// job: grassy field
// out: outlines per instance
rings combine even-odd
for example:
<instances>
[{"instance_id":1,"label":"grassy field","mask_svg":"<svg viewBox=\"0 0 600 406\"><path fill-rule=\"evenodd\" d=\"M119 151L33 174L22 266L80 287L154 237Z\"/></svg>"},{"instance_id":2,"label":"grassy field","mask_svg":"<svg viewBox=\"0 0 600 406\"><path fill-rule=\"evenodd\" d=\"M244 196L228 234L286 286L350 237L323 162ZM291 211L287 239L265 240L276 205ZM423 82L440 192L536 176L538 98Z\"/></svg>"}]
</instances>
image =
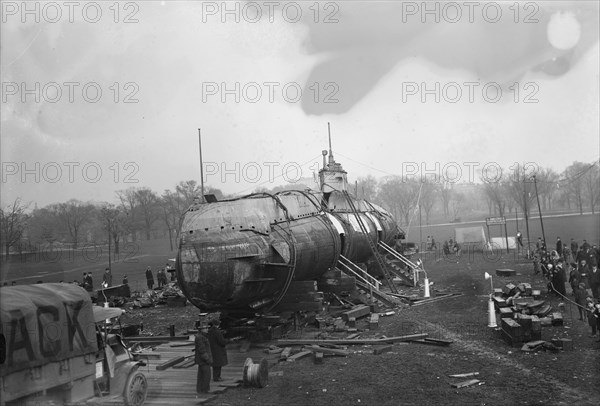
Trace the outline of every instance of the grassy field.
<instances>
[{"instance_id":1,"label":"grassy field","mask_svg":"<svg viewBox=\"0 0 600 406\"><path fill-rule=\"evenodd\" d=\"M93 272L94 288L99 288L102 281L102 275L109 262L108 257L108 245L84 245L75 250L53 251L44 251L37 253L18 255L12 255L8 262L4 261L0 264L0 282L11 284L13 280L18 284L30 284L41 280L45 282L70 282L74 280L81 281L83 272ZM128 276L130 286L134 290L142 290L146 288L145 271L149 265L156 275L157 270L164 267L169 259L175 258L176 252L171 251L168 240L150 240L133 243L127 243L121 246L120 255L111 254L111 265L113 276L113 284L120 284L124 275Z\"/></svg>"},{"instance_id":2,"label":"grassy field","mask_svg":"<svg viewBox=\"0 0 600 406\"><path fill-rule=\"evenodd\" d=\"M556 238L561 237L562 242L569 243L572 237L580 243L585 239L590 243L598 245L600 241L600 214L590 214L578 215L568 214L549 217L543 217L544 228L547 244L551 247L555 244ZM427 235L433 235L438 244L450 238L454 238L454 232L455 228L482 226L487 236L487 229L484 220L475 222L435 225L423 225L420 233L418 223L413 225L407 231L407 240L418 242L421 234L425 243ZM542 237L540 218L536 216L528 220L530 240L534 245L538 237ZM515 237L517 230L517 221L513 218L507 218L507 229L509 237ZM503 237L505 233L504 226L490 226L491 237ZM525 239L527 238L525 221L519 218L518 227Z\"/></svg>"}]
</instances>

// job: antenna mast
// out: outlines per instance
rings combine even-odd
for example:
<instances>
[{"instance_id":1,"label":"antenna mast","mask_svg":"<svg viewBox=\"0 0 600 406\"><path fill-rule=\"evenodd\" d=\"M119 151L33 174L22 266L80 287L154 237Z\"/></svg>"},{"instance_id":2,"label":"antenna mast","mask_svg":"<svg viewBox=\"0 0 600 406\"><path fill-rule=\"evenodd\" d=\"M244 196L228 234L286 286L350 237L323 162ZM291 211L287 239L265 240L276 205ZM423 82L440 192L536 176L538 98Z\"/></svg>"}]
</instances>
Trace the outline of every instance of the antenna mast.
<instances>
[{"instance_id":1,"label":"antenna mast","mask_svg":"<svg viewBox=\"0 0 600 406\"><path fill-rule=\"evenodd\" d=\"M203 172L203 166L202 153L201 134L201 130L202 129L198 128L199 144L199 154L200 162L201 186L201 201L205 203L204 192L204 184L203 179L204 181Z\"/></svg>"}]
</instances>

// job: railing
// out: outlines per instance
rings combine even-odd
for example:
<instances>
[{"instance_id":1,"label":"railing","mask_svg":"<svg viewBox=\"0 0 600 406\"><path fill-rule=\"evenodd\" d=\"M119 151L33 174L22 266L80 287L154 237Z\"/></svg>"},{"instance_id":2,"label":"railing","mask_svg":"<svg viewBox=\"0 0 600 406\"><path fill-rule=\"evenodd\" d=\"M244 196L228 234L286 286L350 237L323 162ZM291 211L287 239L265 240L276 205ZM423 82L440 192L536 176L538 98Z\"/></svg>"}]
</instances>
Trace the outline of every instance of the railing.
<instances>
[{"instance_id":1,"label":"railing","mask_svg":"<svg viewBox=\"0 0 600 406\"><path fill-rule=\"evenodd\" d=\"M375 278L370 275L355 264L350 260L342 255L340 255L340 260L338 261L338 265L341 266L343 271L348 272L353 276L379 292L381 283Z\"/></svg>"},{"instance_id":2,"label":"railing","mask_svg":"<svg viewBox=\"0 0 600 406\"><path fill-rule=\"evenodd\" d=\"M413 283L415 287L418 281L418 273L421 272L425 273L425 277L427 278L427 276L424 269L411 261L399 253L387 244L383 242L379 242L379 246L381 247L395 258L399 260L409 267L413 272Z\"/></svg>"}]
</instances>

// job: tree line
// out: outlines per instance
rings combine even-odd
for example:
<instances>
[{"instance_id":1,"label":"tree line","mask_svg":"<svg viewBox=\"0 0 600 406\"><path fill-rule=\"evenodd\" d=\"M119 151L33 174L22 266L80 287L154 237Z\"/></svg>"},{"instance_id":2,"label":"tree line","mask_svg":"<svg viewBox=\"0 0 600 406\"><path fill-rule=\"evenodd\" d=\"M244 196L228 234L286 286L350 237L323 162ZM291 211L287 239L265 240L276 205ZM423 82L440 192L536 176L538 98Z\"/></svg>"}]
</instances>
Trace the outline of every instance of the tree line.
<instances>
[{"instance_id":1,"label":"tree line","mask_svg":"<svg viewBox=\"0 0 600 406\"><path fill-rule=\"evenodd\" d=\"M157 236L168 236L171 250L178 237L180 217L201 193L200 186L193 180L179 182L173 190L166 190L160 195L147 187L134 187L117 191L114 202L85 202L74 198L62 203L55 203L29 211L29 204L23 202L18 198L9 206L0 209L1 242L5 257L11 251L20 252L37 250L49 247L58 248L66 246L75 250L83 242L109 243L109 238L115 254L119 254L120 245L124 238L134 242L140 239L148 240ZM218 198L224 198L221 190L205 186L205 194L213 194Z\"/></svg>"},{"instance_id":2,"label":"tree line","mask_svg":"<svg viewBox=\"0 0 600 406\"><path fill-rule=\"evenodd\" d=\"M590 163L574 162L560 174L553 170L524 165L498 170L491 175L482 171L478 173L479 182L454 183L440 177L414 176L410 177L388 176L378 180L372 176L360 178L350 188L357 196L374 202L389 210L401 224L406 225L412 221L420 214L428 225L434 215L437 220L460 221L461 215L480 215L486 213L490 216L505 216L517 212L529 214L537 210L537 197L539 197L541 211L560 210L571 211L575 210L582 214L586 208L595 213L600 200L600 170L598 162Z\"/></svg>"},{"instance_id":3,"label":"tree line","mask_svg":"<svg viewBox=\"0 0 600 406\"><path fill-rule=\"evenodd\" d=\"M537 196L542 210L576 210L581 214L588 208L594 213L600 200L600 170L597 162L590 164L575 162L559 174L551 169L532 170L526 166L506 170L492 176L479 172L479 182L454 183L432 177L412 177L389 176L377 179L371 175L360 178L348 187L357 197L376 203L391 212L400 224L405 226L416 220L418 214L427 225L431 220L460 221L461 216L475 216L487 213L491 216L505 216L514 212L527 213L537 210ZM17 199L10 205L0 208L1 243L6 257L11 251L20 252L65 244L74 249L83 242L104 243L110 242L116 255L123 240L133 241L167 236L172 251L179 236L179 222L183 214L201 193L199 184L193 180L179 182L173 190L166 190L160 195L147 187L131 188L117 191L113 202L85 202L75 199L29 210L29 204ZM287 189L304 189L305 185L297 183L268 189L263 187L255 191L273 193ZM204 194L213 194L219 199L226 198L220 190L207 186Z\"/></svg>"}]
</instances>

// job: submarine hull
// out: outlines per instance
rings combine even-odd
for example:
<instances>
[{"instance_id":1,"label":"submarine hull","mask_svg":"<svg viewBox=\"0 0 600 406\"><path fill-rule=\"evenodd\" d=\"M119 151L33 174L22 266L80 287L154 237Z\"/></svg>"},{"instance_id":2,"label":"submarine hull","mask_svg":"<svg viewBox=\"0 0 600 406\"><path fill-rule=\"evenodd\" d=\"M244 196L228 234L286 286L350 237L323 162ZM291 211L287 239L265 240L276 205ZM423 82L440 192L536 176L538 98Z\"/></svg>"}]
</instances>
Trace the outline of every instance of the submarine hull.
<instances>
[{"instance_id":1,"label":"submarine hull","mask_svg":"<svg viewBox=\"0 0 600 406\"><path fill-rule=\"evenodd\" d=\"M176 268L181 289L191 303L203 310L236 313L268 312L283 298L291 282L317 279L335 267L341 254L358 263L368 261L372 254L367 238L376 245L380 240L390 244L397 233L398 227L389 214L382 209L378 210L366 202L355 200L355 206L367 233L363 233L353 212L343 202L344 195L299 191L285 191L274 195L263 193L250 195L242 198L211 203L196 203L183 215Z\"/></svg>"}]
</instances>

